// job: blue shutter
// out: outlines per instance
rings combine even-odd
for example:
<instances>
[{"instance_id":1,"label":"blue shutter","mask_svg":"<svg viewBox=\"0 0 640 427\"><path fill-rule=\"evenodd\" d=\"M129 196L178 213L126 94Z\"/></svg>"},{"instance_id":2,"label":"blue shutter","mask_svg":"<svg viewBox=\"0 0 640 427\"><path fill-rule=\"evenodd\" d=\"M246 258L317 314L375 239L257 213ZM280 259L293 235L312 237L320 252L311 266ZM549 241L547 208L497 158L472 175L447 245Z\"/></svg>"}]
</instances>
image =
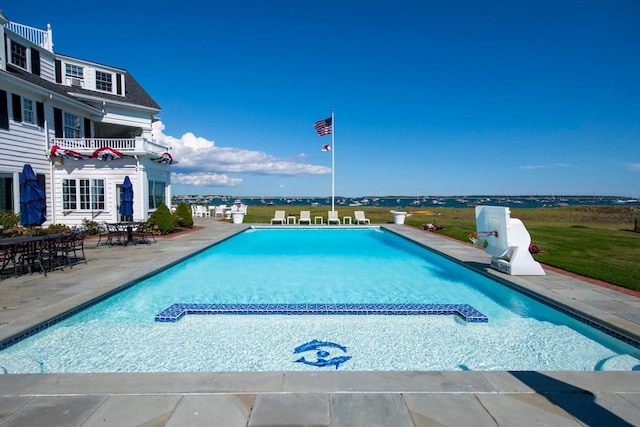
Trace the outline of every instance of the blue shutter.
<instances>
[{"instance_id":1,"label":"blue shutter","mask_svg":"<svg viewBox=\"0 0 640 427\"><path fill-rule=\"evenodd\" d=\"M31 70L32 74L34 74L40 76L41 71L40 62L40 55L38 50L33 48L31 48Z\"/></svg>"},{"instance_id":2,"label":"blue shutter","mask_svg":"<svg viewBox=\"0 0 640 427\"><path fill-rule=\"evenodd\" d=\"M5 129L9 129L8 105L8 101L7 92L3 90L0 90L0 128Z\"/></svg>"},{"instance_id":3,"label":"blue shutter","mask_svg":"<svg viewBox=\"0 0 640 427\"><path fill-rule=\"evenodd\" d=\"M54 119L55 137L58 138L63 138L64 136L63 125L63 119L62 110L58 108L54 108Z\"/></svg>"},{"instance_id":4,"label":"blue shutter","mask_svg":"<svg viewBox=\"0 0 640 427\"><path fill-rule=\"evenodd\" d=\"M43 127L44 127L44 120L45 122L44 113L44 104L41 102L36 102L36 106L37 122L38 126Z\"/></svg>"},{"instance_id":5,"label":"blue shutter","mask_svg":"<svg viewBox=\"0 0 640 427\"><path fill-rule=\"evenodd\" d=\"M18 122L22 122L22 109L21 98L20 96L16 94L12 94L13 113L13 117L14 121Z\"/></svg>"}]
</instances>

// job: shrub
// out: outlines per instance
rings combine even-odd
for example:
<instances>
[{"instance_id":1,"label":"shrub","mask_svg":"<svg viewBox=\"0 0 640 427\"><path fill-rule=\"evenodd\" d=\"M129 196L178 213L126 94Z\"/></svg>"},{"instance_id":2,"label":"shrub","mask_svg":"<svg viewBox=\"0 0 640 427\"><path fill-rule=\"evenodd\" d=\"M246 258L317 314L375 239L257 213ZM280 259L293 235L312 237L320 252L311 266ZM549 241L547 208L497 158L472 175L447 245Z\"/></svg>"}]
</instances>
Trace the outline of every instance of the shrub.
<instances>
[{"instance_id":1,"label":"shrub","mask_svg":"<svg viewBox=\"0 0 640 427\"><path fill-rule=\"evenodd\" d=\"M153 224L159 231L162 234L172 233L175 228L173 217L168 207L163 202L157 208L155 212L153 212L149 218L149 222Z\"/></svg>"},{"instance_id":2,"label":"shrub","mask_svg":"<svg viewBox=\"0 0 640 427\"><path fill-rule=\"evenodd\" d=\"M174 213L174 219L176 224L181 227L191 228L193 225L193 216L191 206L183 202L180 202L176 209Z\"/></svg>"},{"instance_id":3,"label":"shrub","mask_svg":"<svg viewBox=\"0 0 640 427\"><path fill-rule=\"evenodd\" d=\"M84 218L82 221L82 229L85 235L96 235L100 233L100 228L99 224L95 221Z\"/></svg>"},{"instance_id":4,"label":"shrub","mask_svg":"<svg viewBox=\"0 0 640 427\"><path fill-rule=\"evenodd\" d=\"M2 211L4 212L0 212L0 225L4 229L9 229L13 228L17 226L20 220L20 214L7 211Z\"/></svg>"}]
</instances>

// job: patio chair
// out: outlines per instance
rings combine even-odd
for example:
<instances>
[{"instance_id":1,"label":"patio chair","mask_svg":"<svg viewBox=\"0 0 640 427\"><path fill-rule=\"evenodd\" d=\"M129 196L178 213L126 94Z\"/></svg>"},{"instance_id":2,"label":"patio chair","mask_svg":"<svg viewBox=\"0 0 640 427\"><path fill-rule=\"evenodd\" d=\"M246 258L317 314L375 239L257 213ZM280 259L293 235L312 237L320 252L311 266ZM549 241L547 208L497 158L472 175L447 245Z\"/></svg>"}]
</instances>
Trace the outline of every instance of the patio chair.
<instances>
[{"instance_id":1,"label":"patio chair","mask_svg":"<svg viewBox=\"0 0 640 427\"><path fill-rule=\"evenodd\" d=\"M108 233L107 240L105 244L112 246L115 244L126 244L128 236L128 232L126 227L122 224L106 223Z\"/></svg>"},{"instance_id":2,"label":"patio chair","mask_svg":"<svg viewBox=\"0 0 640 427\"><path fill-rule=\"evenodd\" d=\"M274 218L271 219L271 224L278 223L282 225L284 225L286 220L285 217L285 211L283 210L276 210L275 213Z\"/></svg>"},{"instance_id":3,"label":"patio chair","mask_svg":"<svg viewBox=\"0 0 640 427\"><path fill-rule=\"evenodd\" d=\"M300 213L299 224L306 223L310 225L311 225L311 220L310 211L301 211Z\"/></svg>"},{"instance_id":4,"label":"patio chair","mask_svg":"<svg viewBox=\"0 0 640 427\"><path fill-rule=\"evenodd\" d=\"M215 207L214 216L216 218L224 218L225 216L225 211L227 208L227 206L225 205L219 205Z\"/></svg>"},{"instance_id":5,"label":"patio chair","mask_svg":"<svg viewBox=\"0 0 640 427\"><path fill-rule=\"evenodd\" d=\"M147 244L155 243L157 241L153 232L153 225L148 222L139 224L134 231L135 238L138 243Z\"/></svg>"},{"instance_id":6,"label":"patio chair","mask_svg":"<svg viewBox=\"0 0 640 427\"><path fill-rule=\"evenodd\" d=\"M6 274L16 276L17 272L16 256L15 249L13 245L3 245L0 249L0 263L2 264L0 270L0 277L2 277Z\"/></svg>"},{"instance_id":7,"label":"patio chair","mask_svg":"<svg viewBox=\"0 0 640 427\"><path fill-rule=\"evenodd\" d=\"M109 234L108 227L106 222L103 222L98 225L98 241L96 245L98 248L104 236L105 240L104 244L107 245L109 244Z\"/></svg>"},{"instance_id":8,"label":"patio chair","mask_svg":"<svg viewBox=\"0 0 640 427\"><path fill-rule=\"evenodd\" d=\"M58 264L62 267L63 263L72 268L74 264L78 263L82 261L87 264L86 257L84 253L84 233L78 232L62 236L56 243L56 256Z\"/></svg>"},{"instance_id":9,"label":"patio chair","mask_svg":"<svg viewBox=\"0 0 640 427\"><path fill-rule=\"evenodd\" d=\"M210 213L207 207L202 205L195 205L191 207L193 212L193 217L210 217Z\"/></svg>"},{"instance_id":10,"label":"patio chair","mask_svg":"<svg viewBox=\"0 0 640 427\"><path fill-rule=\"evenodd\" d=\"M328 215L327 224L337 223L339 226L341 224L337 211L328 211Z\"/></svg>"},{"instance_id":11,"label":"patio chair","mask_svg":"<svg viewBox=\"0 0 640 427\"><path fill-rule=\"evenodd\" d=\"M370 221L369 219L365 217L365 215L364 211L354 211L354 220L356 224L365 224L370 225Z\"/></svg>"}]
</instances>

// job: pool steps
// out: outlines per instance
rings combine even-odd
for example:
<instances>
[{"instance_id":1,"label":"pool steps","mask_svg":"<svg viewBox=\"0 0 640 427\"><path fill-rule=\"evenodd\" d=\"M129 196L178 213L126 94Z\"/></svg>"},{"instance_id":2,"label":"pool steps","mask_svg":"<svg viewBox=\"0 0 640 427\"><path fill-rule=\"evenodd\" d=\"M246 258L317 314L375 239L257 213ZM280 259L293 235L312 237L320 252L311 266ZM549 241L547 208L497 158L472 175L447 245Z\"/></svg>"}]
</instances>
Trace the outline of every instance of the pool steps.
<instances>
[{"instance_id":1,"label":"pool steps","mask_svg":"<svg viewBox=\"0 0 640 427\"><path fill-rule=\"evenodd\" d=\"M155 316L155 321L169 323L176 322L186 315L457 315L468 323L487 323L489 318L468 304L369 304L313 303L289 304L209 304L187 303L175 303Z\"/></svg>"}]
</instances>

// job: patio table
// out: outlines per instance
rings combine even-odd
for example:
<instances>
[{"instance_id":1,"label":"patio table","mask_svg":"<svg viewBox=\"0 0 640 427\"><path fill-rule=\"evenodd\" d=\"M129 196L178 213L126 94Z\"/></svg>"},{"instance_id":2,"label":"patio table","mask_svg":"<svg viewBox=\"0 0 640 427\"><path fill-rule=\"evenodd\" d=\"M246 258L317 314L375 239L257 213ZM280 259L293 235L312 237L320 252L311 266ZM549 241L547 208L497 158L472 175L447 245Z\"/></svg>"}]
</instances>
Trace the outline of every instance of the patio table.
<instances>
[{"instance_id":1,"label":"patio table","mask_svg":"<svg viewBox=\"0 0 640 427\"><path fill-rule=\"evenodd\" d=\"M31 275L35 268L39 267L41 272L46 276L54 261L60 268L61 266L57 257L56 243L68 235L68 233L56 233L50 234L30 236L22 236L0 239L0 250L2 254L2 268L0 271L4 272L8 265L12 262L14 275L18 275L18 268L27 268ZM44 267L46 262L48 268Z\"/></svg>"}]
</instances>

